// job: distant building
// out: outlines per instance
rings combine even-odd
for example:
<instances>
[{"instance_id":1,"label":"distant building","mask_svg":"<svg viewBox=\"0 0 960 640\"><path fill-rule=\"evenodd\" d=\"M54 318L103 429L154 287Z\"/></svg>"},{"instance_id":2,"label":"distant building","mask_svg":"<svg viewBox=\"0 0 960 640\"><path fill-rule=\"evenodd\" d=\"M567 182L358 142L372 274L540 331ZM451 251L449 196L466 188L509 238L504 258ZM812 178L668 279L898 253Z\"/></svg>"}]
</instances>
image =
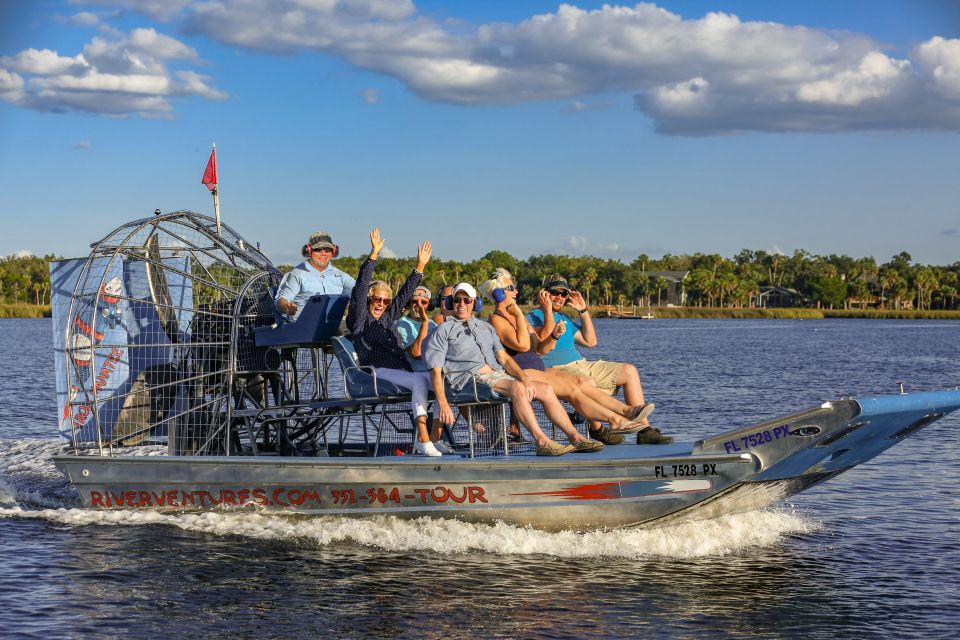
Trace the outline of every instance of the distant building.
<instances>
[{"instance_id":1,"label":"distant building","mask_svg":"<svg viewBox=\"0 0 960 640\"><path fill-rule=\"evenodd\" d=\"M796 289L774 286L761 286L758 290L758 294L753 297L752 304L756 307L799 307L805 305L805 299Z\"/></svg>"},{"instance_id":2,"label":"distant building","mask_svg":"<svg viewBox=\"0 0 960 640\"><path fill-rule=\"evenodd\" d=\"M685 306L687 295L685 290L684 281L690 272L685 270L675 270L671 271L650 271L644 272L650 281L652 287L656 286L656 282L660 277L667 281L667 288L660 291L660 304L664 305ZM651 292L651 300L657 300L657 293L655 289Z\"/></svg>"}]
</instances>

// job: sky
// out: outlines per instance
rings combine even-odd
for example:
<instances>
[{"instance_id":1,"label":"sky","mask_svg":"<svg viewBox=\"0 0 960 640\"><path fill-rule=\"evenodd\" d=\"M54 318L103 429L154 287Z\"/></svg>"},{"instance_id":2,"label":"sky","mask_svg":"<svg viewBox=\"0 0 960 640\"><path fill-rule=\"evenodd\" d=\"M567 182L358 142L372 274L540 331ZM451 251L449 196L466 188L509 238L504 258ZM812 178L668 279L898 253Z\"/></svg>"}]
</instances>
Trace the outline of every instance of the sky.
<instances>
[{"instance_id":1,"label":"sky","mask_svg":"<svg viewBox=\"0 0 960 640\"><path fill-rule=\"evenodd\" d=\"M376 225L387 241L386 255L413 256L418 243L429 239L437 257L467 261L499 248L521 258L550 252L630 260L640 255L715 253L731 258L742 249L874 257L882 263L904 250L918 263L946 265L960 261L960 5L949 0L796 1L676 0L634 4L526 1L256 0L0 0L0 255L84 256L92 243L130 220L182 208L213 215L212 198L200 178L216 142L222 220L280 264L298 262L300 245L316 230L328 230L346 255L369 251L368 232Z\"/></svg>"}]
</instances>

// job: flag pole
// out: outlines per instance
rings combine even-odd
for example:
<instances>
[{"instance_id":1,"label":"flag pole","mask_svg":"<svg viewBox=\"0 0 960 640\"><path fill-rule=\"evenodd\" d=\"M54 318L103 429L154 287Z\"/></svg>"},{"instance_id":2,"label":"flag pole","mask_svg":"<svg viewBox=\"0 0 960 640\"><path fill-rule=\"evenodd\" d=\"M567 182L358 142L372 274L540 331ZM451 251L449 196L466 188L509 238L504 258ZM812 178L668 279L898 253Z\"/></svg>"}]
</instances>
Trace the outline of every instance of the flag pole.
<instances>
[{"instance_id":1,"label":"flag pole","mask_svg":"<svg viewBox=\"0 0 960 640\"><path fill-rule=\"evenodd\" d=\"M218 187L217 162L216 161L216 147L214 141L212 150L202 178L202 184L208 187L212 195L214 204L216 221L216 230L218 235L222 235L221 230L220 213Z\"/></svg>"},{"instance_id":2,"label":"flag pole","mask_svg":"<svg viewBox=\"0 0 960 640\"><path fill-rule=\"evenodd\" d=\"M215 212L217 234L222 236L221 229L221 224L220 209L218 187L217 181L213 183L212 194ZM216 147L214 141L213 146L214 159Z\"/></svg>"}]
</instances>

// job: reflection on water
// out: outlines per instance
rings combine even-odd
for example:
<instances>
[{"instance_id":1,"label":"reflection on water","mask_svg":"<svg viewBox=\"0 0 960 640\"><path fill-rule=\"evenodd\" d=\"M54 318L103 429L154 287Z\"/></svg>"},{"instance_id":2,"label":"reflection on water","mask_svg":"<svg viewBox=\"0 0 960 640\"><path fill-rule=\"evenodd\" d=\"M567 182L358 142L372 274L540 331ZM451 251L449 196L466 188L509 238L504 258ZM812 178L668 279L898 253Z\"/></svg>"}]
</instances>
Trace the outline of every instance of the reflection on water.
<instances>
[{"instance_id":1,"label":"reflection on water","mask_svg":"<svg viewBox=\"0 0 960 640\"><path fill-rule=\"evenodd\" d=\"M0 570L0 628L29 636L340 637L719 637L776 638L949 637L955 633L956 584L960 583L960 547L955 536L960 510L955 469L960 468L960 418L950 416L865 465L797 497L778 509L656 529L593 533L545 533L513 527L424 520L314 518L221 514L95 513L76 508L75 496L48 460L57 451L48 321L0 321L6 337L0 351L12 379L0 401L0 534L6 553ZM873 321L658 321L600 321L601 346L594 355L636 361L656 410L656 425L686 440L812 405L839 394L893 392L900 379L912 390L960 384L960 323Z\"/></svg>"}]
</instances>

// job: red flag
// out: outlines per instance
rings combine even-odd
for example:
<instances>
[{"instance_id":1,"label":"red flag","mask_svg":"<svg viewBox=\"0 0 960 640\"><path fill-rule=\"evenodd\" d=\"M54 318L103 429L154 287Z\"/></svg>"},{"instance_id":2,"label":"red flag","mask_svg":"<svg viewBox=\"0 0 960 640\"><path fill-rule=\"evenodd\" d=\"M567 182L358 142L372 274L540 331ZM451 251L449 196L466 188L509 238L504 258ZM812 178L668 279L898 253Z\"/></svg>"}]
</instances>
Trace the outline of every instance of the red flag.
<instances>
[{"instance_id":1,"label":"red flag","mask_svg":"<svg viewBox=\"0 0 960 640\"><path fill-rule=\"evenodd\" d=\"M217 175L216 148L214 146L204 172L202 180L202 184L206 185L210 191L214 191L217 187L218 180Z\"/></svg>"}]
</instances>

